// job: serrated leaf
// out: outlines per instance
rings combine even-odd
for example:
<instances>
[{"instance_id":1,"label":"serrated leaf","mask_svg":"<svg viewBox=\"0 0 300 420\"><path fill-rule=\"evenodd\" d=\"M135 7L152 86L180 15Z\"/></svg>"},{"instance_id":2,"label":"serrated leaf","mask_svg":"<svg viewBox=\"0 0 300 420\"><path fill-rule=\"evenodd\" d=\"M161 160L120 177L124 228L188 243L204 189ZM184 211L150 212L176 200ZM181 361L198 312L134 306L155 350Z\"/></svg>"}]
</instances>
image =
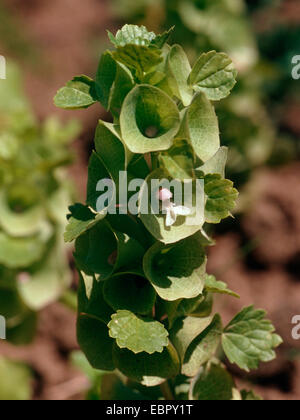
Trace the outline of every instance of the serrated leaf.
<instances>
[{"instance_id":1,"label":"serrated leaf","mask_svg":"<svg viewBox=\"0 0 300 420\"><path fill-rule=\"evenodd\" d=\"M108 30L108 35L111 42L117 47L122 47L128 44L140 45L145 46L149 46L152 41L156 38L155 32L149 32L145 26L131 25L125 24L121 29L117 31L116 36L113 36Z\"/></svg>"},{"instance_id":2,"label":"serrated leaf","mask_svg":"<svg viewBox=\"0 0 300 420\"><path fill-rule=\"evenodd\" d=\"M217 365L213 363L209 366L207 366L204 370L199 376L194 386L193 393L194 400L211 401L228 401L232 400L233 394L234 382L232 377L228 371L221 365Z\"/></svg>"},{"instance_id":3,"label":"serrated leaf","mask_svg":"<svg viewBox=\"0 0 300 420\"><path fill-rule=\"evenodd\" d=\"M184 298L194 298L202 293L204 285L204 278L206 271L206 255L203 247L201 249L201 240L197 234L170 246L166 246L160 243L154 244L144 256L144 272L160 297L168 301L173 301Z\"/></svg>"},{"instance_id":4,"label":"serrated leaf","mask_svg":"<svg viewBox=\"0 0 300 420\"><path fill-rule=\"evenodd\" d=\"M86 76L76 76L72 81L68 82L66 86L60 89L57 93L54 99L55 105L60 108L73 110L74 109L78 109L87 108L97 102L96 86L93 80Z\"/></svg>"},{"instance_id":5,"label":"serrated leaf","mask_svg":"<svg viewBox=\"0 0 300 420\"><path fill-rule=\"evenodd\" d=\"M146 386L156 386L162 384L167 379L172 378L178 375L180 368L179 360L177 352L170 343L161 353L156 352L152 354L143 353L135 354L133 352L126 349L121 349L116 345L114 346L113 353L113 359L117 368L125 375L134 381L136 381Z\"/></svg>"},{"instance_id":6,"label":"serrated leaf","mask_svg":"<svg viewBox=\"0 0 300 420\"><path fill-rule=\"evenodd\" d=\"M164 46L168 41L171 35L174 30L175 26L174 26L169 29L169 30L164 32L164 33L158 35L151 41L151 45L152 45L160 49L164 47Z\"/></svg>"},{"instance_id":7,"label":"serrated leaf","mask_svg":"<svg viewBox=\"0 0 300 420\"><path fill-rule=\"evenodd\" d=\"M220 141L218 120L214 109L212 105L203 93L200 93L195 96L191 105L187 111L186 116L183 120L184 127L187 131L187 136L190 140L195 152L202 162L206 162L213 157L220 147Z\"/></svg>"},{"instance_id":8,"label":"serrated leaf","mask_svg":"<svg viewBox=\"0 0 300 420\"><path fill-rule=\"evenodd\" d=\"M207 197L205 208L205 219L207 223L220 223L221 220L230 216L232 211L235 207L238 196L238 192L233 186L232 181L224 179L222 179L221 175L215 174L210 175L206 175L204 178L205 188L205 193Z\"/></svg>"},{"instance_id":9,"label":"serrated leaf","mask_svg":"<svg viewBox=\"0 0 300 420\"><path fill-rule=\"evenodd\" d=\"M191 71L191 67L188 59L182 47L178 45L174 45L171 49L168 56L167 63L167 76L169 85L172 91L174 96L181 100L184 106L189 106L192 100L193 96L193 91L192 87L188 83L188 79Z\"/></svg>"},{"instance_id":10,"label":"serrated leaf","mask_svg":"<svg viewBox=\"0 0 300 420\"><path fill-rule=\"evenodd\" d=\"M144 352L151 354L157 352L161 353L168 344L169 343L168 336L169 334L162 324L153 320L140 318L130 311L125 310L121 310L112 316L112 321L108 324L110 337L115 338L117 343L118 347L130 350L136 354Z\"/></svg>"},{"instance_id":11,"label":"serrated leaf","mask_svg":"<svg viewBox=\"0 0 300 420\"><path fill-rule=\"evenodd\" d=\"M230 323L225 329L222 338L222 345L225 353L231 363L235 363L242 369L247 371L258 368L260 362L267 362L272 360L276 357L274 350L282 341L276 338L275 343L273 338L275 329L271 322L265 319L265 312L261 310L255 310L253 305L242 310Z\"/></svg>"},{"instance_id":12,"label":"serrated leaf","mask_svg":"<svg viewBox=\"0 0 300 420\"><path fill-rule=\"evenodd\" d=\"M156 295L153 288L147 279L133 272L125 273L118 273L106 280L104 286L104 297L107 303L115 310L127 310L138 314L145 315L150 314L155 303Z\"/></svg>"},{"instance_id":13,"label":"serrated leaf","mask_svg":"<svg viewBox=\"0 0 300 420\"><path fill-rule=\"evenodd\" d=\"M205 288L208 292L212 293L225 294L238 298L240 297L239 295L229 289L226 283L219 281L215 280L217 279L212 275L207 275L205 281Z\"/></svg>"},{"instance_id":14,"label":"serrated leaf","mask_svg":"<svg viewBox=\"0 0 300 420\"><path fill-rule=\"evenodd\" d=\"M218 53L215 51L210 51L212 52L202 54L195 64L190 75L189 80L190 85L197 91L201 91L205 93L208 99L216 101L224 98L228 96L236 83L237 72L233 67L231 59L225 53Z\"/></svg>"},{"instance_id":15,"label":"serrated leaf","mask_svg":"<svg viewBox=\"0 0 300 420\"><path fill-rule=\"evenodd\" d=\"M114 342L109 336L107 326L99 318L86 314L80 314L77 321L77 338L80 346L92 367L96 369L111 371L115 368L112 358L112 349Z\"/></svg>"},{"instance_id":16,"label":"serrated leaf","mask_svg":"<svg viewBox=\"0 0 300 420\"><path fill-rule=\"evenodd\" d=\"M139 45L128 44L122 47L118 47L117 50L112 52L112 57L118 62L123 64L127 67L134 70L137 78L140 82L143 78L144 74L149 72L156 67L162 62L161 51L157 49L151 49L145 46Z\"/></svg>"},{"instance_id":17,"label":"serrated leaf","mask_svg":"<svg viewBox=\"0 0 300 420\"><path fill-rule=\"evenodd\" d=\"M138 85L128 94L123 104L120 118L121 134L123 140L131 152L136 153L145 153L154 151L167 150L172 146L174 138L179 128L179 113L176 105L169 96L159 89L153 86L147 85Z\"/></svg>"},{"instance_id":18,"label":"serrated leaf","mask_svg":"<svg viewBox=\"0 0 300 420\"><path fill-rule=\"evenodd\" d=\"M89 229L92 227L106 216L106 212L97 213L88 207L78 203L74 205L69 207L70 212L72 212L68 215L68 219L69 223L66 227L66 230L64 236L65 242L71 242L76 239Z\"/></svg>"}]
</instances>

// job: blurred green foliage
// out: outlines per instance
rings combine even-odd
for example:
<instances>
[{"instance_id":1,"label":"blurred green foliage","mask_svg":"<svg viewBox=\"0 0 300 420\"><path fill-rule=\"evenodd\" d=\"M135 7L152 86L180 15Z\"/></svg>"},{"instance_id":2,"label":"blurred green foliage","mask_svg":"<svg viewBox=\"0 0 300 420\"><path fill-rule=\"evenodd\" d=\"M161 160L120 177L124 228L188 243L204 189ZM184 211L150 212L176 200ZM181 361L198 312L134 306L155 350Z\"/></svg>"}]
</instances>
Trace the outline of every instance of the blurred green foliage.
<instances>
[{"instance_id":1,"label":"blurred green foliage","mask_svg":"<svg viewBox=\"0 0 300 420\"><path fill-rule=\"evenodd\" d=\"M72 122L63 126L53 117L40 124L35 118L22 90L22 85L18 69L9 63L7 70L7 80L0 80L0 314L7 319L7 339L15 344L25 344L32 340L36 327L37 311L59 298L70 283L71 279L63 237L65 222L65 214L72 195L72 186L65 181L64 167L73 160L68 146L78 131L78 124Z\"/></svg>"},{"instance_id":2,"label":"blurred green foliage","mask_svg":"<svg viewBox=\"0 0 300 420\"><path fill-rule=\"evenodd\" d=\"M0 400L29 400L32 395L32 388L31 384L32 376L30 369L23 364L18 362L16 362L0 357Z\"/></svg>"},{"instance_id":3,"label":"blurred green foliage","mask_svg":"<svg viewBox=\"0 0 300 420\"><path fill-rule=\"evenodd\" d=\"M24 33L24 28L17 17L12 12L7 6L7 4L1 0L0 3L0 34L1 46L8 52L16 57L20 58L27 61L35 61L37 57L38 53L36 46L32 43L28 35Z\"/></svg>"}]
</instances>

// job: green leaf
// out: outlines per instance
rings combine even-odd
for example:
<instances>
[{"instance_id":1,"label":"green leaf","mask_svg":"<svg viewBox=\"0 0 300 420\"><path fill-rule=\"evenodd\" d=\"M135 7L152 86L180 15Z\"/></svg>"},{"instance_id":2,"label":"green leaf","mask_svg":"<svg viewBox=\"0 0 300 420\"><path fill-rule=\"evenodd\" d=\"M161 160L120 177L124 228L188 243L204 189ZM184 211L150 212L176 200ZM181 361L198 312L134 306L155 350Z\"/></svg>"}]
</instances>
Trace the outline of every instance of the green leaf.
<instances>
[{"instance_id":1,"label":"green leaf","mask_svg":"<svg viewBox=\"0 0 300 420\"><path fill-rule=\"evenodd\" d=\"M160 168L152 172L146 179L146 183L141 190L139 202L140 202L140 218L145 226L156 239L166 244L174 243L193 235L200 230L203 225L204 219L204 203L202 203L201 194L198 200L195 199L196 191L193 184L192 189L192 202L191 213L189 223L187 223L187 217L183 216L178 216L175 223L171 227L166 226L166 215L161 212L158 214L154 214L155 212L152 195L155 194L155 190L151 195L151 188L152 180L157 180L163 184L163 180L170 180L169 174L162 168ZM173 187L175 188L182 182L174 180Z\"/></svg>"},{"instance_id":2,"label":"green leaf","mask_svg":"<svg viewBox=\"0 0 300 420\"><path fill-rule=\"evenodd\" d=\"M12 401L21 401L30 400L33 392L32 387L32 383L33 377L28 367L21 363L12 361L4 358L0 356L0 400L5 401L7 400Z\"/></svg>"},{"instance_id":3,"label":"green leaf","mask_svg":"<svg viewBox=\"0 0 300 420\"><path fill-rule=\"evenodd\" d=\"M191 105L187 110L186 117L183 122L185 125L187 133L187 138L189 138L197 156L204 162L206 162L213 157L220 147L219 126L217 117L214 109L212 105L203 93L200 93L195 96Z\"/></svg>"},{"instance_id":4,"label":"green leaf","mask_svg":"<svg viewBox=\"0 0 300 420\"><path fill-rule=\"evenodd\" d=\"M71 242L76 239L84 233L91 228L106 216L106 212L105 211L97 213L92 209L77 202L75 205L69 207L71 214L68 215L69 222L66 228L64 236L65 242Z\"/></svg>"},{"instance_id":5,"label":"green leaf","mask_svg":"<svg viewBox=\"0 0 300 420\"><path fill-rule=\"evenodd\" d=\"M215 277L212 275L207 275L205 281L205 288L208 292L213 293L226 294L237 298L241 297L239 295L229 289L226 283L219 281L217 281Z\"/></svg>"},{"instance_id":6,"label":"green leaf","mask_svg":"<svg viewBox=\"0 0 300 420\"><path fill-rule=\"evenodd\" d=\"M145 26L129 25L127 24L122 27L120 31L119 29L114 37L108 30L108 35L110 40L114 45L116 47L122 47L131 44L141 46L150 46L151 42L155 40L156 36L154 32L149 32Z\"/></svg>"},{"instance_id":7,"label":"green leaf","mask_svg":"<svg viewBox=\"0 0 300 420\"><path fill-rule=\"evenodd\" d=\"M188 59L182 47L178 45L174 45L171 49L168 56L167 63L167 72L168 82L174 95L180 100L181 100L184 106L189 106L192 100L193 96L193 89L188 84L188 79L191 71L191 67Z\"/></svg>"},{"instance_id":8,"label":"green leaf","mask_svg":"<svg viewBox=\"0 0 300 420\"><path fill-rule=\"evenodd\" d=\"M225 329L222 338L222 345L225 353L231 363L235 363L242 369L246 370L247 372L251 369L257 369L260 362L267 362L272 360L276 357L274 349L280 345L282 341L278 336L273 334L275 329L271 322L264 319L266 313L262 310L257 310L252 305L242 310L230 323Z\"/></svg>"},{"instance_id":9,"label":"green leaf","mask_svg":"<svg viewBox=\"0 0 300 420\"><path fill-rule=\"evenodd\" d=\"M85 314L80 314L77 323L77 337L79 345L93 368L102 370L111 371L115 369L115 367L112 358L112 349L114 342L109 336L107 326L99 319L93 316Z\"/></svg>"},{"instance_id":10,"label":"green leaf","mask_svg":"<svg viewBox=\"0 0 300 420\"><path fill-rule=\"evenodd\" d=\"M160 297L168 301L173 301L184 298L194 298L202 293L204 285L204 278L206 271L206 255L204 250L201 246L201 241L197 234L173 245L166 246L160 243L154 244L145 255L144 260L144 272Z\"/></svg>"},{"instance_id":11,"label":"green leaf","mask_svg":"<svg viewBox=\"0 0 300 420\"><path fill-rule=\"evenodd\" d=\"M104 285L104 298L114 310L127 310L138 314L145 315L150 314L155 303L156 295L154 290L148 280L141 276L135 273L127 272L125 273L120 273L116 274L107 280Z\"/></svg>"},{"instance_id":12,"label":"green leaf","mask_svg":"<svg viewBox=\"0 0 300 420\"><path fill-rule=\"evenodd\" d=\"M211 158L204 164L198 168L197 168L196 172L200 171L202 173L205 175L212 174L217 174L221 175L222 178L225 178L225 168L228 156L228 148L224 146L217 151L215 155Z\"/></svg>"},{"instance_id":13,"label":"green leaf","mask_svg":"<svg viewBox=\"0 0 300 420\"><path fill-rule=\"evenodd\" d=\"M113 315L110 323L108 324L110 337L115 338L118 346L121 348L126 348L136 354L143 352L150 354L157 352L161 353L166 345L167 347L169 342L168 337L168 332L161 323L148 319L144 319L137 316L131 312L126 310L120 310L115 314Z\"/></svg>"},{"instance_id":14,"label":"green leaf","mask_svg":"<svg viewBox=\"0 0 300 420\"><path fill-rule=\"evenodd\" d=\"M174 26L169 29L169 30L164 32L164 33L158 35L151 41L151 45L152 45L160 49L163 48L169 39L171 35L174 30L175 26Z\"/></svg>"},{"instance_id":15,"label":"green leaf","mask_svg":"<svg viewBox=\"0 0 300 420\"><path fill-rule=\"evenodd\" d=\"M122 138L129 149L134 153L145 153L154 151L167 150L172 146L174 137L179 129L179 113L176 105L171 98L158 88L148 85L138 85L128 95L123 104L120 118L120 122Z\"/></svg>"},{"instance_id":16,"label":"green leaf","mask_svg":"<svg viewBox=\"0 0 300 420\"><path fill-rule=\"evenodd\" d=\"M220 365L212 364L204 369L199 376L193 390L193 395L195 400L210 401L227 401L232 400L233 396L234 381L232 377L225 368Z\"/></svg>"},{"instance_id":17,"label":"green leaf","mask_svg":"<svg viewBox=\"0 0 300 420\"><path fill-rule=\"evenodd\" d=\"M136 76L140 82L143 78L144 74L148 73L162 62L161 51L157 49L151 49L145 46L129 44L122 47L118 47L117 50L112 52L112 56L115 60L129 68L135 71Z\"/></svg>"},{"instance_id":18,"label":"green leaf","mask_svg":"<svg viewBox=\"0 0 300 420\"><path fill-rule=\"evenodd\" d=\"M57 107L65 109L78 109L87 108L92 105L98 100L96 92L96 86L93 80L86 76L77 76L64 87L59 90L54 98L54 102Z\"/></svg>"},{"instance_id":19,"label":"green leaf","mask_svg":"<svg viewBox=\"0 0 300 420\"><path fill-rule=\"evenodd\" d=\"M210 175L206 175L204 179L205 187L205 193L207 197L205 208L205 219L207 223L220 223L221 220L230 216L232 211L235 207L238 196L238 192L233 186L232 181L224 179L218 174L214 174Z\"/></svg>"},{"instance_id":20,"label":"green leaf","mask_svg":"<svg viewBox=\"0 0 300 420\"><path fill-rule=\"evenodd\" d=\"M113 359L117 368L126 376L133 380L141 383L146 386L155 386L165 382L166 379L175 377L179 372L180 365L177 353L173 346L170 344L160 353L157 352L153 354L142 353L136 354L126 349L121 349L115 345L113 351Z\"/></svg>"},{"instance_id":21,"label":"green leaf","mask_svg":"<svg viewBox=\"0 0 300 420\"><path fill-rule=\"evenodd\" d=\"M205 93L208 99L216 101L224 98L228 96L235 85L237 73L233 66L230 58L225 53L217 53L215 50L207 53L202 54L195 64L190 75L189 80L190 85L197 91L201 91Z\"/></svg>"}]
</instances>

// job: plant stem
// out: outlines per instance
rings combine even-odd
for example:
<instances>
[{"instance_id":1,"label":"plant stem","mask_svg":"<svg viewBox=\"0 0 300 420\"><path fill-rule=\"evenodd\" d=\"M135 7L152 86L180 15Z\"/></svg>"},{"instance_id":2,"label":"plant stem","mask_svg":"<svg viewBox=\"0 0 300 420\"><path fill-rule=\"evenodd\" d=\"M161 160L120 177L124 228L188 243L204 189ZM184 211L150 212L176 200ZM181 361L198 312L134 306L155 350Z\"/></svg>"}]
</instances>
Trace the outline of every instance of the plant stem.
<instances>
[{"instance_id":1,"label":"plant stem","mask_svg":"<svg viewBox=\"0 0 300 420\"><path fill-rule=\"evenodd\" d=\"M172 392L170 387L168 381L165 381L164 383L160 385L160 388L163 395L165 399L170 401L175 399Z\"/></svg>"}]
</instances>

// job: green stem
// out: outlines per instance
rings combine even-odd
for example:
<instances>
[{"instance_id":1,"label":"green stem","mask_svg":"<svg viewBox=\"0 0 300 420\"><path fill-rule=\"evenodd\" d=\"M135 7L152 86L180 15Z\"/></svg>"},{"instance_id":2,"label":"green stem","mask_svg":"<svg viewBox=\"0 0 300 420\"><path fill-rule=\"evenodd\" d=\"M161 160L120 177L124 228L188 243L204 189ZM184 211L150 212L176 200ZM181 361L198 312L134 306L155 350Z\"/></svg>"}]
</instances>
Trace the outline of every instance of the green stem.
<instances>
[{"instance_id":1,"label":"green stem","mask_svg":"<svg viewBox=\"0 0 300 420\"><path fill-rule=\"evenodd\" d=\"M160 385L160 387L161 391L166 401L167 400L173 400L175 399L172 392L170 387L168 381L167 381Z\"/></svg>"}]
</instances>

